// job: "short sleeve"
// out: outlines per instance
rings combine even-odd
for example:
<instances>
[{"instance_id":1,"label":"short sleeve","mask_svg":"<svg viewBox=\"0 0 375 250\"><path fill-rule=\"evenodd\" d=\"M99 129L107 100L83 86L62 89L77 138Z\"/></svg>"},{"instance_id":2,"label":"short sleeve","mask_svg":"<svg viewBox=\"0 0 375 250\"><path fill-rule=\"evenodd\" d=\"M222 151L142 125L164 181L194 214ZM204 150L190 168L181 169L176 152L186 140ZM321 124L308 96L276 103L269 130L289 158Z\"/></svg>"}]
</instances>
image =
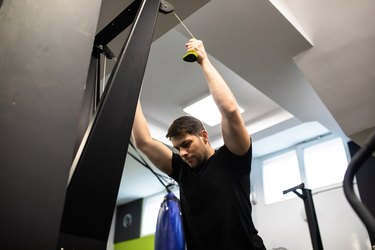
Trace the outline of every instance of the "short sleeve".
<instances>
[{"instance_id":1,"label":"short sleeve","mask_svg":"<svg viewBox=\"0 0 375 250\"><path fill-rule=\"evenodd\" d=\"M173 153L172 160L172 174L169 176L172 178L177 182L179 183L179 180L183 170L183 166L184 162L183 161L179 155L175 153Z\"/></svg>"}]
</instances>

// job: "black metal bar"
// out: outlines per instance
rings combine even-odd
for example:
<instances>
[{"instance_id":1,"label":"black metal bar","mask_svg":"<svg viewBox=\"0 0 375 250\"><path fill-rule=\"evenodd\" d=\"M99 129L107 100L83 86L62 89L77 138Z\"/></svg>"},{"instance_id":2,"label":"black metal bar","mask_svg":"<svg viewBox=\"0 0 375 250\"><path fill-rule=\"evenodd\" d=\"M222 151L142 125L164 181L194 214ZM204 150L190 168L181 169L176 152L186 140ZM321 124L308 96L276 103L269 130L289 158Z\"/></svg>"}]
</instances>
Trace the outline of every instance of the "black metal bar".
<instances>
[{"instance_id":1,"label":"black metal bar","mask_svg":"<svg viewBox=\"0 0 375 250\"><path fill-rule=\"evenodd\" d=\"M142 0L135 0L126 8L96 35L94 42L94 45L106 45L116 37L129 26L133 22L140 5L142 2Z\"/></svg>"},{"instance_id":2,"label":"black metal bar","mask_svg":"<svg viewBox=\"0 0 375 250\"><path fill-rule=\"evenodd\" d=\"M94 105L96 111L96 108L99 104L101 96L101 87L100 83L101 77L101 71L100 54L99 57L97 59L97 69L95 83L95 98ZM105 76L103 73L103 77ZM106 60L106 59L107 58L103 59ZM104 82L103 83L104 85Z\"/></svg>"},{"instance_id":3,"label":"black metal bar","mask_svg":"<svg viewBox=\"0 0 375 250\"><path fill-rule=\"evenodd\" d=\"M293 192L294 193L304 201L304 204L310 235L313 247L314 250L323 250L323 246L322 242L319 228L316 214L312 196L311 191L310 189L306 189L304 185L304 183L303 183L299 185L283 191L283 195L289 192ZM296 189L301 189L302 193L302 194L298 193Z\"/></svg>"},{"instance_id":4,"label":"black metal bar","mask_svg":"<svg viewBox=\"0 0 375 250\"><path fill-rule=\"evenodd\" d=\"M375 149L375 130L370 136L369 136L361 149L354 155L349 164L344 177L343 186L344 192L347 199L350 204L365 225L369 233L373 238L375 235L375 218L367 208L357 197L354 191L353 185L353 181L355 176L358 171L363 165L371 156Z\"/></svg>"},{"instance_id":5,"label":"black metal bar","mask_svg":"<svg viewBox=\"0 0 375 250\"><path fill-rule=\"evenodd\" d=\"M298 185L289 189L283 191L283 194L286 194L290 192L296 192L297 189L301 189L304 188L304 183L302 183ZM297 193L298 197L299 196L298 194L300 193Z\"/></svg>"},{"instance_id":6,"label":"black metal bar","mask_svg":"<svg viewBox=\"0 0 375 250\"><path fill-rule=\"evenodd\" d=\"M312 196L311 191L310 189L302 188L302 193L305 198L303 199L306 213L306 217L308 222L309 230L313 247L314 250L323 250L323 246L319 228L316 213Z\"/></svg>"},{"instance_id":7,"label":"black metal bar","mask_svg":"<svg viewBox=\"0 0 375 250\"><path fill-rule=\"evenodd\" d=\"M104 93L99 104L89 135L75 168L74 174L69 184L67 192L61 229L62 238L69 234L79 238L103 242L107 241L113 214L116 204L117 195L128 148L136 106L140 91L151 45L159 7L160 0L144 0L141 4L132 29L109 79ZM64 247L64 242L60 241L60 247Z\"/></svg>"}]
</instances>

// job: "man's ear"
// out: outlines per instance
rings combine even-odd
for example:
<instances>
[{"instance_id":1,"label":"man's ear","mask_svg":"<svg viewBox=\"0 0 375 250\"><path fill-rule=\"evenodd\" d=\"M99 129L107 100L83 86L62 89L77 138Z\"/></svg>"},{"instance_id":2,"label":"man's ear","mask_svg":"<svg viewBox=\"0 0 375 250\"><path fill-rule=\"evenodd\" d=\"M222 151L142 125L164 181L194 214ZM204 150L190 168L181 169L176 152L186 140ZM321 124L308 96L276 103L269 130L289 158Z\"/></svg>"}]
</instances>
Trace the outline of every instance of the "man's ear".
<instances>
[{"instance_id":1,"label":"man's ear","mask_svg":"<svg viewBox=\"0 0 375 250\"><path fill-rule=\"evenodd\" d=\"M207 144L208 140L208 132L206 130L202 130L200 133L200 135L203 139L205 143L206 142Z\"/></svg>"}]
</instances>

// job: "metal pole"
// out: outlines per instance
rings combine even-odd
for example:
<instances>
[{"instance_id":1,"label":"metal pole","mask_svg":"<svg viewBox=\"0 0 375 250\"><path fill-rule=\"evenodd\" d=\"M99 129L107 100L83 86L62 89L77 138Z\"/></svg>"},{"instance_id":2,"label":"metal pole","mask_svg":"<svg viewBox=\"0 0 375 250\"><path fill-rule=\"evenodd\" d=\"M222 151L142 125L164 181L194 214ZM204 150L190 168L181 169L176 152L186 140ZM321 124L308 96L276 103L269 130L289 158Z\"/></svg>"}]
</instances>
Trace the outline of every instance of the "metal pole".
<instances>
[{"instance_id":1,"label":"metal pole","mask_svg":"<svg viewBox=\"0 0 375 250\"><path fill-rule=\"evenodd\" d=\"M375 238L375 217L371 212L361 201L356 195L354 191L353 185L353 181L355 176L358 171L366 162L372 155L375 150L375 131L373 131L371 135L366 140L363 147L355 154L349 164L344 177L343 186L345 195L348 201L352 207L366 227L369 233L371 238Z\"/></svg>"},{"instance_id":2,"label":"metal pole","mask_svg":"<svg viewBox=\"0 0 375 250\"><path fill-rule=\"evenodd\" d=\"M303 199L308 223L311 239L313 247L314 250L323 250L323 246L322 242L319 228L315 209L311 191L310 189L302 188L302 192L304 197Z\"/></svg>"},{"instance_id":3,"label":"metal pole","mask_svg":"<svg viewBox=\"0 0 375 250\"><path fill-rule=\"evenodd\" d=\"M323 250L323 246L321 238L316 214L312 196L311 191L312 190L304 188L304 183L303 183L299 185L283 191L283 195L290 192L294 193L304 201L304 205L306 213L306 216L313 248L315 250ZM302 194L298 192L297 193L297 189L301 189L302 190Z\"/></svg>"}]
</instances>

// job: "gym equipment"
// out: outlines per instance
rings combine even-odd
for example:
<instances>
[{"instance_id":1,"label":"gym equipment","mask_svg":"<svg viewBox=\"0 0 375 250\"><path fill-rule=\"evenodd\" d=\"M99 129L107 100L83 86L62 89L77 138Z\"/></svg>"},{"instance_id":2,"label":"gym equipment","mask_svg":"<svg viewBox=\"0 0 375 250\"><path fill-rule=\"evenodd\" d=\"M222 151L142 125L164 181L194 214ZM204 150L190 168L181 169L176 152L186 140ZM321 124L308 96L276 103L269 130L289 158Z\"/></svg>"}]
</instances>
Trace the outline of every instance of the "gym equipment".
<instances>
[{"instance_id":1,"label":"gym equipment","mask_svg":"<svg viewBox=\"0 0 375 250\"><path fill-rule=\"evenodd\" d=\"M180 210L180 206L178 198L171 192L167 192L169 193L165 196L160 208L157 221L157 225L155 235L155 250L185 250L185 245L184 234L182 224L182 218Z\"/></svg>"},{"instance_id":2,"label":"gym equipment","mask_svg":"<svg viewBox=\"0 0 375 250\"><path fill-rule=\"evenodd\" d=\"M187 27L182 21L179 17L174 10L174 9L173 5L163 0L161 0L159 9L162 13L167 14L169 14L171 11L177 19L182 25L190 35L193 38L195 38L188 28ZM189 51L183 56L183 60L187 62L195 62L198 58L199 55L194 51Z\"/></svg>"},{"instance_id":3,"label":"gym equipment","mask_svg":"<svg viewBox=\"0 0 375 250\"><path fill-rule=\"evenodd\" d=\"M130 34L123 42L123 46L108 82L91 121L87 128L86 133L72 166L72 174L68 185L61 224L58 249L83 249L100 250L105 249L111 225L113 212L116 206L117 196L130 139L134 115L145 71L160 4L158 0L147 1L135 0L132 5L123 11L124 21L116 19L100 32L95 40L95 46L106 45L113 35L123 28L123 23L132 23ZM91 70L88 79L98 80L93 74L99 71ZM129 16L134 16L134 20L125 21Z\"/></svg>"},{"instance_id":4,"label":"gym equipment","mask_svg":"<svg viewBox=\"0 0 375 250\"><path fill-rule=\"evenodd\" d=\"M304 183L303 183L299 185L283 191L283 194L286 194L292 191L294 193L304 201L304 203L309 230L313 248L315 250L323 250L323 246L317 219L314 205L312 197L311 190L304 187ZM300 189L301 189L302 193L303 194L301 194L295 190Z\"/></svg>"},{"instance_id":5,"label":"gym equipment","mask_svg":"<svg viewBox=\"0 0 375 250\"><path fill-rule=\"evenodd\" d=\"M155 172L152 168L147 162L141 155L138 151L138 150L135 146L131 140L129 143L133 150L136 152L137 156L128 151L128 155L129 155L135 160L139 163L146 168L151 171L151 172L166 189L168 193L172 191L168 188L173 185L173 183L169 183L167 184L164 182L170 182L170 179L164 175L159 173Z\"/></svg>"},{"instance_id":6,"label":"gym equipment","mask_svg":"<svg viewBox=\"0 0 375 250\"><path fill-rule=\"evenodd\" d=\"M355 176L360 168L363 167L366 162L372 155L375 150L375 131L373 131L371 135L366 140L363 147L354 155L349 164L344 177L343 186L345 195L348 201L354 210L360 218L366 227L369 234L372 239L375 237L375 219L369 208L364 205L358 198L354 191L353 185L353 181ZM375 249L374 245L372 249Z\"/></svg>"},{"instance_id":7,"label":"gym equipment","mask_svg":"<svg viewBox=\"0 0 375 250\"><path fill-rule=\"evenodd\" d=\"M183 56L183 60L187 62L195 62L198 58L198 54L194 51L190 51ZM190 31L178 16L174 10L173 13L178 20L187 31L193 39L194 38L195 38Z\"/></svg>"},{"instance_id":8,"label":"gym equipment","mask_svg":"<svg viewBox=\"0 0 375 250\"><path fill-rule=\"evenodd\" d=\"M151 171L159 181L167 190L167 196L166 194L159 210L156 229L155 234L155 250L185 250L185 242L182 223L182 218L180 210L180 204L178 198L172 193L171 189L175 184L174 182L170 182L168 185L164 182L168 181L164 178L167 176L157 174L139 153L137 149L131 141L130 144L134 151L136 152L137 156L128 151L128 154L139 163Z\"/></svg>"}]
</instances>

